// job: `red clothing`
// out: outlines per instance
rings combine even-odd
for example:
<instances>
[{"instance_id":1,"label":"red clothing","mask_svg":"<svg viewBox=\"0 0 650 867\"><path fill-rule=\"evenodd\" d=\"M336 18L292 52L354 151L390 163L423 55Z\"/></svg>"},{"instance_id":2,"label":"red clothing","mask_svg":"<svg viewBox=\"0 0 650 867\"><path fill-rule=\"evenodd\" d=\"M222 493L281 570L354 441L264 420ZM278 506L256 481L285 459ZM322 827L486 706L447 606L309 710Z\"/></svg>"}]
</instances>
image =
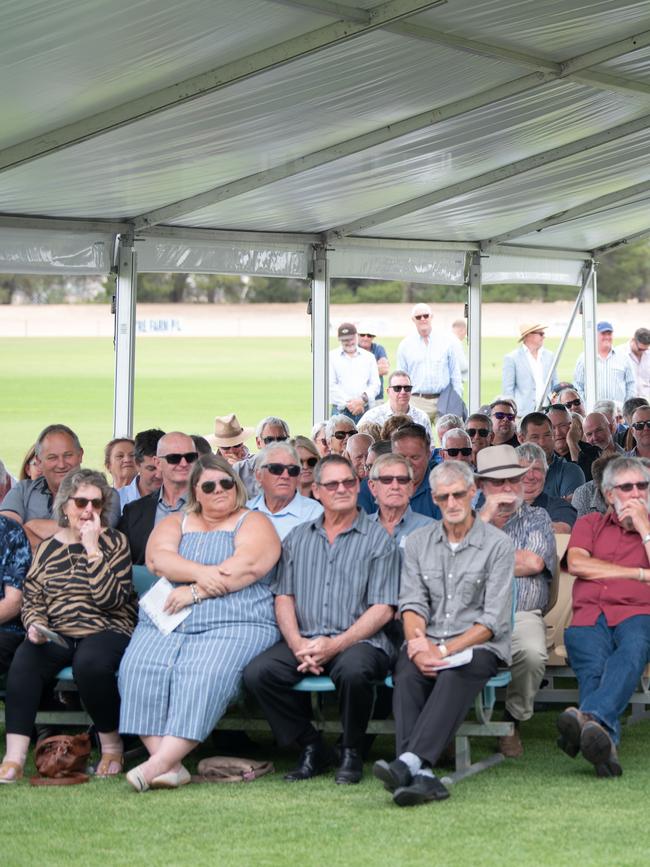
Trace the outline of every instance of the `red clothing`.
<instances>
[{"instance_id":1,"label":"red clothing","mask_svg":"<svg viewBox=\"0 0 650 867\"><path fill-rule=\"evenodd\" d=\"M600 614L604 614L608 625L612 627L635 615L650 615L650 584L633 579L587 580L577 578L573 586L573 617L570 626L593 626ZM649 569L650 565L641 537L635 530L629 531L623 528L614 512L605 514L591 513L578 519L573 528L568 545L586 550L592 557L622 566Z\"/></svg>"}]
</instances>

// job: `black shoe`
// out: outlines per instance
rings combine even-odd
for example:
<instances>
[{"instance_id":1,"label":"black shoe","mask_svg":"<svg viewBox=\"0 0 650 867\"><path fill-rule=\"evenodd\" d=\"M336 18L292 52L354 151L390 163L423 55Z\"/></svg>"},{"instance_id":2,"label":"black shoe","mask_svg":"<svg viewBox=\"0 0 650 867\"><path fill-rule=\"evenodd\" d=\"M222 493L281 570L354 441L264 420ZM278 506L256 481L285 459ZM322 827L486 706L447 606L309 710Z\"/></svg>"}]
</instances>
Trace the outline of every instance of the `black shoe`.
<instances>
[{"instance_id":1,"label":"black shoe","mask_svg":"<svg viewBox=\"0 0 650 867\"><path fill-rule=\"evenodd\" d=\"M590 720L585 723L581 734L580 745L584 758L594 765L598 777L614 777L622 775L622 768L618 759L616 748L609 734L601 724L594 720Z\"/></svg>"},{"instance_id":2,"label":"black shoe","mask_svg":"<svg viewBox=\"0 0 650 867\"><path fill-rule=\"evenodd\" d=\"M580 750L580 743L582 730L587 720L582 712L574 707L570 707L560 714L556 722L556 726L560 736L557 740L557 746L565 752L569 757L575 758Z\"/></svg>"},{"instance_id":3,"label":"black shoe","mask_svg":"<svg viewBox=\"0 0 650 867\"><path fill-rule=\"evenodd\" d=\"M363 760L361 754L355 749L342 747L341 750L341 762L335 773L335 782L338 784L356 784L360 782L363 774Z\"/></svg>"},{"instance_id":4,"label":"black shoe","mask_svg":"<svg viewBox=\"0 0 650 867\"><path fill-rule=\"evenodd\" d=\"M407 764L398 759L389 763L384 760L376 761L373 767L373 775L383 783L386 790L393 793L396 789L410 786L413 780L410 770Z\"/></svg>"},{"instance_id":5,"label":"black shoe","mask_svg":"<svg viewBox=\"0 0 650 867\"><path fill-rule=\"evenodd\" d=\"M440 801L448 798L450 794L439 778L435 776L426 776L421 774L417 774L413 777L413 781L410 786L398 788L394 793L393 800L398 806L413 806L425 803L431 801Z\"/></svg>"},{"instance_id":6,"label":"black shoe","mask_svg":"<svg viewBox=\"0 0 650 867\"><path fill-rule=\"evenodd\" d=\"M284 776L285 780L294 782L309 779L325 772L332 766L334 759L332 752L326 745L319 741L309 745L303 749L298 761L298 765Z\"/></svg>"}]
</instances>

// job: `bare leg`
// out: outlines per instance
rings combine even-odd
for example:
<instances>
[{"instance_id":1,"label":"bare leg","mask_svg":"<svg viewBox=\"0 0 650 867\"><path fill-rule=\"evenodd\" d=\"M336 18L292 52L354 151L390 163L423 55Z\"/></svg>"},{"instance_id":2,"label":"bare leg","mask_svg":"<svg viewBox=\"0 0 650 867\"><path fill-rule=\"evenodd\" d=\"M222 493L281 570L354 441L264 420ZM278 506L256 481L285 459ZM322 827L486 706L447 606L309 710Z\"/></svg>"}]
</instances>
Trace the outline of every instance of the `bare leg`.
<instances>
[{"instance_id":1,"label":"bare leg","mask_svg":"<svg viewBox=\"0 0 650 867\"><path fill-rule=\"evenodd\" d=\"M101 759L97 771L97 776L111 776L121 773L123 765L123 743L118 731L115 730L110 732L98 732L101 750Z\"/></svg>"},{"instance_id":2,"label":"bare leg","mask_svg":"<svg viewBox=\"0 0 650 867\"><path fill-rule=\"evenodd\" d=\"M163 739L162 736L141 736L140 738L145 747L150 755L150 756L154 754L158 750Z\"/></svg>"},{"instance_id":3,"label":"bare leg","mask_svg":"<svg viewBox=\"0 0 650 867\"><path fill-rule=\"evenodd\" d=\"M201 742L167 735L160 739L160 743L155 751L147 761L138 766L138 769L148 784L155 778L170 771L176 771L180 770L182 759ZM144 744L149 749L148 743Z\"/></svg>"},{"instance_id":4,"label":"bare leg","mask_svg":"<svg viewBox=\"0 0 650 867\"><path fill-rule=\"evenodd\" d=\"M7 733L6 738L6 753L3 761L12 762L23 768L25 764L31 739L27 736ZM18 775L14 768L8 768L3 774L3 778L7 781L12 781L16 779Z\"/></svg>"}]
</instances>

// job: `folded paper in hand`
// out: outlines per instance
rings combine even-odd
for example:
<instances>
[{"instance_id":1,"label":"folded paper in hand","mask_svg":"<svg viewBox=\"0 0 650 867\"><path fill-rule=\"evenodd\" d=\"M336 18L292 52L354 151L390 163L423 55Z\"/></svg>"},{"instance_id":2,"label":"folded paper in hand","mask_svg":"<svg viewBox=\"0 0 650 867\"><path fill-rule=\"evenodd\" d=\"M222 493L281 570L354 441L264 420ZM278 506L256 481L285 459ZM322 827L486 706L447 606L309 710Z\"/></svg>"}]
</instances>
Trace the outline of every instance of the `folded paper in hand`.
<instances>
[{"instance_id":1,"label":"folded paper in hand","mask_svg":"<svg viewBox=\"0 0 650 867\"><path fill-rule=\"evenodd\" d=\"M473 657L473 648L470 647L455 654L451 654L444 659L444 665L438 667L453 668L462 666L471 662Z\"/></svg>"},{"instance_id":2,"label":"folded paper in hand","mask_svg":"<svg viewBox=\"0 0 650 867\"><path fill-rule=\"evenodd\" d=\"M188 606L176 613L170 613L164 610L165 603L169 595L175 588L165 577L161 577L140 599L139 604L144 611L163 635L168 635L184 620L189 616L192 606Z\"/></svg>"}]
</instances>

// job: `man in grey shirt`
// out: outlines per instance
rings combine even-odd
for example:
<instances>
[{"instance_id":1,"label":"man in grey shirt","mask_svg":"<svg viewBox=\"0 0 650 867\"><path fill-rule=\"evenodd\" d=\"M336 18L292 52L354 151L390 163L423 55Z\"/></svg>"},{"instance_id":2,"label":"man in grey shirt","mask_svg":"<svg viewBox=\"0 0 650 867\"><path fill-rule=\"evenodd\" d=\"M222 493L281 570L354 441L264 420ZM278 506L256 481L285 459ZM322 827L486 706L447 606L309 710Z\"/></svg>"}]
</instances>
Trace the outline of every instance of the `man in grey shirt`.
<instances>
[{"instance_id":1,"label":"man in grey shirt","mask_svg":"<svg viewBox=\"0 0 650 867\"><path fill-rule=\"evenodd\" d=\"M375 683L384 679L390 664L391 644L383 629L392 618L397 601L399 562L398 548L387 532L356 507L359 482L350 463L340 455L324 457L314 470L314 492L324 508L324 515L295 527L284 539L282 555L272 589L275 595L275 612L283 640L253 660L244 671L244 683L259 703L280 746L296 742L302 750L297 767L284 776L289 781L304 780L325 772L333 762L332 754L312 725L309 696L291 688L306 675L328 674L334 683L339 697L342 727L341 759L334 778L337 784L359 783L363 769L362 750L365 732L373 705Z\"/></svg>"},{"instance_id":2,"label":"man in grey shirt","mask_svg":"<svg viewBox=\"0 0 650 867\"><path fill-rule=\"evenodd\" d=\"M471 468L465 463L454 461L438 464L429 475L432 495L442 513L442 520L414 531L406 540L399 599L406 641L393 674L397 757L393 762L378 761L372 771L393 794L393 801L401 807L447 798L449 793L432 769L464 719L477 694L497 670L497 662L510 663L513 558L514 546L503 532L477 518L470 507L476 488ZM472 659L459 667L446 668L446 657L471 649Z\"/></svg>"}]
</instances>

